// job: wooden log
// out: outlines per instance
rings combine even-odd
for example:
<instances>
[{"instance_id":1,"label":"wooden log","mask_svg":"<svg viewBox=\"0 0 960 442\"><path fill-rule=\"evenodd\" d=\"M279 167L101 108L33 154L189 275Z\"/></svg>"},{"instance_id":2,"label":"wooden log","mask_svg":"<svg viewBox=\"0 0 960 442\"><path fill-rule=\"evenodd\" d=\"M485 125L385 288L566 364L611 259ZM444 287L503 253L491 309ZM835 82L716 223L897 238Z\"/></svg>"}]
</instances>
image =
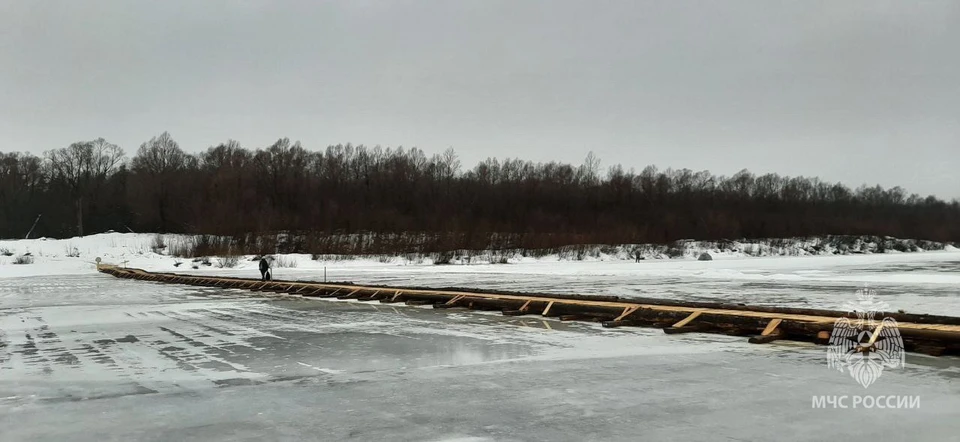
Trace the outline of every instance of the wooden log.
<instances>
[{"instance_id":1,"label":"wooden log","mask_svg":"<svg viewBox=\"0 0 960 442\"><path fill-rule=\"evenodd\" d=\"M772 342L780 339L785 336L781 331L775 330L769 333L755 336L751 336L748 340L749 343L756 344L764 344Z\"/></svg>"},{"instance_id":2,"label":"wooden log","mask_svg":"<svg viewBox=\"0 0 960 442\"><path fill-rule=\"evenodd\" d=\"M663 328L664 333L669 334L682 334L687 333L696 332L700 331L700 327L696 325L686 325L679 327L669 327Z\"/></svg>"},{"instance_id":3,"label":"wooden log","mask_svg":"<svg viewBox=\"0 0 960 442\"><path fill-rule=\"evenodd\" d=\"M911 350L917 353L925 354L931 356L942 356L946 352L946 348L942 346L928 345L916 345L918 346L913 346Z\"/></svg>"},{"instance_id":4,"label":"wooden log","mask_svg":"<svg viewBox=\"0 0 960 442\"><path fill-rule=\"evenodd\" d=\"M716 330L717 332L725 335L742 337L745 336L751 336L755 332L752 330L747 330L742 328L736 327L730 327L732 328Z\"/></svg>"},{"instance_id":5,"label":"wooden log","mask_svg":"<svg viewBox=\"0 0 960 442\"><path fill-rule=\"evenodd\" d=\"M466 306L467 308L472 310L487 311L501 311L504 307L498 303L484 302L481 300L475 300L470 302Z\"/></svg>"},{"instance_id":6,"label":"wooden log","mask_svg":"<svg viewBox=\"0 0 960 442\"><path fill-rule=\"evenodd\" d=\"M269 284L258 290L261 291L277 293L284 293L288 291L289 287L282 284L276 283L266 283Z\"/></svg>"},{"instance_id":7,"label":"wooden log","mask_svg":"<svg viewBox=\"0 0 960 442\"><path fill-rule=\"evenodd\" d=\"M411 306L416 306L432 304L432 301L426 300L407 300L404 304Z\"/></svg>"},{"instance_id":8,"label":"wooden log","mask_svg":"<svg viewBox=\"0 0 960 442\"><path fill-rule=\"evenodd\" d=\"M621 299L614 297L516 293L467 289L454 290L438 289L420 290L404 289L403 301L426 304L457 305L484 310L500 310L506 315L541 312L545 316L558 316L563 320L602 320L605 326L656 326L665 329L666 333L686 332L692 329L703 332L745 335L774 336L753 341L769 342L773 337L825 343L837 317L850 317L853 313L820 310L647 299ZM228 287L254 290L306 294L319 297L339 294L344 286L351 291L344 299L352 295L364 300L399 301L400 288L379 288L396 293L391 297L380 292L376 287L342 285L337 289L318 283L291 281L262 282L243 278L215 277L145 272L138 269L115 267L101 264L98 269L119 278L210 287ZM960 331L948 325L960 325L960 318L900 313L880 313L898 320L905 347L932 354L960 354ZM933 324L928 329L904 323ZM801 315L805 317L782 318L776 315ZM877 340L879 335L875 330L871 337ZM503 298L496 293L510 295ZM750 311L741 315L737 311Z\"/></svg>"},{"instance_id":9,"label":"wooden log","mask_svg":"<svg viewBox=\"0 0 960 442\"><path fill-rule=\"evenodd\" d=\"M402 291L398 290L397 290L392 297L384 298L379 301L382 303L390 303L401 302L403 299Z\"/></svg>"},{"instance_id":10,"label":"wooden log","mask_svg":"<svg viewBox=\"0 0 960 442\"><path fill-rule=\"evenodd\" d=\"M646 317L642 317L635 315L627 319L617 320L602 321L601 326L608 328L614 328L623 326L644 327L650 327L662 329L671 327L676 321L676 319L672 317L667 317L665 318L656 316Z\"/></svg>"},{"instance_id":11,"label":"wooden log","mask_svg":"<svg viewBox=\"0 0 960 442\"><path fill-rule=\"evenodd\" d=\"M829 343L830 337L830 332L826 331L818 331L815 338L814 342L821 345L825 345Z\"/></svg>"},{"instance_id":12,"label":"wooden log","mask_svg":"<svg viewBox=\"0 0 960 442\"><path fill-rule=\"evenodd\" d=\"M423 300L430 301L430 303L445 303L450 300L451 297L448 295L432 293L405 293L406 298L409 299Z\"/></svg>"},{"instance_id":13,"label":"wooden log","mask_svg":"<svg viewBox=\"0 0 960 442\"><path fill-rule=\"evenodd\" d=\"M809 336L811 341L815 340L821 331L825 331L829 334L833 329L833 322L826 323L810 322L787 320L783 320L780 325L779 328L789 335L794 336Z\"/></svg>"},{"instance_id":14,"label":"wooden log","mask_svg":"<svg viewBox=\"0 0 960 442\"><path fill-rule=\"evenodd\" d=\"M324 293L319 295L316 295L316 297L323 298L332 298L337 296L337 293L341 292L341 290L343 290L338 288L328 293Z\"/></svg>"},{"instance_id":15,"label":"wooden log","mask_svg":"<svg viewBox=\"0 0 960 442\"><path fill-rule=\"evenodd\" d=\"M567 315L559 315L558 318L561 321L582 321L588 319L588 317L584 315L569 314Z\"/></svg>"},{"instance_id":16,"label":"wooden log","mask_svg":"<svg viewBox=\"0 0 960 442\"><path fill-rule=\"evenodd\" d=\"M348 299L352 299L357 297L357 293L360 292L360 289L355 289L344 295L338 296L337 299L342 299L340 300Z\"/></svg>"},{"instance_id":17,"label":"wooden log","mask_svg":"<svg viewBox=\"0 0 960 442\"><path fill-rule=\"evenodd\" d=\"M375 301L379 299L377 297L380 292L379 290L376 291L374 291L371 295L365 296L360 296L356 298L359 301L367 302L371 301Z\"/></svg>"},{"instance_id":18,"label":"wooden log","mask_svg":"<svg viewBox=\"0 0 960 442\"><path fill-rule=\"evenodd\" d=\"M915 338L934 341L953 342L960 342L960 333L956 332L941 330L919 329L913 329L899 328L901 335L906 338Z\"/></svg>"},{"instance_id":19,"label":"wooden log","mask_svg":"<svg viewBox=\"0 0 960 442\"><path fill-rule=\"evenodd\" d=\"M447 300L446 302L433 304L435 309L446 309L453 308L466 307L467 299L465 295L457 295Z\"/></svg>"},{"instance_id":20,"label":"wooden log","mask_svg":"<svg viewBox=\"0 0 960 442\"><path fill-rule=\"evenodd\" d=\"M508 310L516 308L519 304L517 301L511 300L491 298L476 298L468 298L468 308L479 310L501 311L506 309Z\"/></svg>"},{"instance_id":21,"label":"wooden log","mask_svg":"<svg viewBox=\"0 0 960 442\"><path fill-rule=\"evenodd\" d=\"M710 313L701 313L692 324L700 327L702 331L714 333L756 335L761 334L769 322L766 318L733 316Z\"/></svg>"},{"instance_id":22,"label":"wooden log","mask_svg":"<svg viewBox=\"0 0 960 442\"><path fill-rule=\"evenodd\" d=\"M615 319L613 315L607 314L584 313L582 314L567 314L559 315L558 318L562 321L575 321L598 322L611 321Z\"/></svg>"},{"instance_id":23,"label":"wooden log","mask_svg":"<svg viewBox=\"0 0 960 442\"><path fill-rule=\"evenodd\" d=\"M322 288L318 288L311 292L301 294L303 295L301 296L308 297L320 297L326 289Z\"/></svg>"}]
</instances>

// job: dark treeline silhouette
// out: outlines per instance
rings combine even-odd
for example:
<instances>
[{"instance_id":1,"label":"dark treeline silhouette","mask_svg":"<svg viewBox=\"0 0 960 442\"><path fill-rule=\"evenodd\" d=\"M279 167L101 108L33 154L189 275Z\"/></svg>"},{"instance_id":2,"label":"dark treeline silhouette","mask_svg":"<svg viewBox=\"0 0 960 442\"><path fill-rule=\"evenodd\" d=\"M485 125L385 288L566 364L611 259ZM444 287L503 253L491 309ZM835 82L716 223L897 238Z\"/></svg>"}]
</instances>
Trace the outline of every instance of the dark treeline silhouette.
<instances>
[{"instance_id":1,"label":"dark treeline silhouette","mask_svg":"<svg viewBox=\"0 0 960 442\"><path fill-rule=\"evenodd\" d=\"M102 139L78 143L37 156L18 153L0 154L0 237L24 237L36 221L32 236L66 237L110 230L228 235L289 231L331 233L423 233L456 240L436 248L485 248L493 234L514 238L512 247L543 248L574 244L663 243L683 238L716 239L791 237L833 234L894 236L960 242L960 203L907 194L902 188L862 187L855 189L813 178L753 174L745 170L724 178L705 171L644 169L638 173L615 166L603 172L592 153L582 165L489 159L465 171L452 150L428 157L421 150L338 145L311 152L285 138L254 152L231 140L195 155L184 152L166 132L143 143L129 161L120 148Z\"/></svg>"}]
</instances>

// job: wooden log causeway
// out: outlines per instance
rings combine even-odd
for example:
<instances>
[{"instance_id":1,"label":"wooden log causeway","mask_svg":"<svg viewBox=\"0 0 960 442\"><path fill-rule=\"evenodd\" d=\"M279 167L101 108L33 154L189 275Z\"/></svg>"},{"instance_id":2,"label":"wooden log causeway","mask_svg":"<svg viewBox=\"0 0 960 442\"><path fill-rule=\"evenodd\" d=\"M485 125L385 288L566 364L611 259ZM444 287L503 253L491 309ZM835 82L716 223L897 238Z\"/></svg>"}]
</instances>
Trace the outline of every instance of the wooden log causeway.
<instances>
[{"instance_id":1,"label":"wooden log causeway","mask_svg":"<svg viewBox=\"0 0 960 442\"><path fill-rule=\"evenodd\" d=\"M561 320L600 322L604 327L634 326L662 328L665 333L713 333L750 337L750 342L759 343L788 340L825 344L836 320L841 317L856 318L854 313L816 309L790 308L638 298L492 292L472 289L443 289L388 287L302 281L262 281L255 279L150 272L98 263L98 271L121 278L154 282L284 293L294 296L345 299L414 305L431 305L435 308L461 308L499 311L508 316L533 315L557 317ZM877 312L876 318L890 317L896 320L906 351L936 355L960 355L960 317L886 312Z\"/></svg>"}]
</instances>

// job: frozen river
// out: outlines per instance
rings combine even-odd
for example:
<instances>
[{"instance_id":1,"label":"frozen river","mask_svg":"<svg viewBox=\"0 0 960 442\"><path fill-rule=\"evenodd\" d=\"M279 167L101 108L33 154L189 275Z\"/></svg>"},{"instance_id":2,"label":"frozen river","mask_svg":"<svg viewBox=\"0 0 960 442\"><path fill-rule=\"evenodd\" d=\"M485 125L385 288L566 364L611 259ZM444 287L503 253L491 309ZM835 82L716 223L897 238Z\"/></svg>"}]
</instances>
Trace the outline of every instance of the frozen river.
<instances>
[{"instance_id":1,"label":"frozen river","mask_svg":"<svg viewBox=\"0 0 960 442\"><path fill-rule=\"evenodd\" d=\"M952 440L960 431L960 360L909 355L907 368L887 371L866 390L848 376L826 367L824 347L796 344L750 345L742 338L697 334L668 336L653 329L603 329L594 325L472 312L257 295L235 290L204 289L114 279L102 274L0 279L0 440L119 440L389 440L394 441L773 440ZM812 395L920 396L920 409L812 409ZM475 284L518 282L542 289L587 292L591 284L573 285L584 273L557 275L555 280L536 282L535 272L506 274L493 272L505 266L488 266L489 272L474 272ZM411 274L342 269L337 277L398 285ZM426 284L418 275L417 284L465 285L464 273L451 267ZM707 290L710 279L661 283L663 290ZM940 281L930 284L954 298L958 286ZM937 272L929 269L878 271L878 275ZM850 281L837 283L836 294L852 294ZM653 277L635 286L648 297ZM725 282L718 291L736 293L736 283Z\"/></svg>"},{"instance_id":2,"label":"frozen river","mask_svg":"<svg viewBox=\"0 0 960 442\"><path fill-rule=\"evenodd\" d=\"M960 252L929 252L927 253L832 256L744 258L700 262L688 260L651 260L638 263L621 261L591 262L531 262L501 265L374 265L348 262L330 263L326 271L328 280L396 286L461 287L512 291L662 298L690 301L715 301L761 305L843 309L854 299L857 289L866 286L875 290L879 298L894 310L902 309L908 312L960 316ZM144 261L144 266L151 270L253 277L259 277L253 263L244 263L246 269L177 269ZM318 263L307 260L305 268L279 268L274 270L276 279L322 280L324 271Z\"/></svg>"}]
</instances>

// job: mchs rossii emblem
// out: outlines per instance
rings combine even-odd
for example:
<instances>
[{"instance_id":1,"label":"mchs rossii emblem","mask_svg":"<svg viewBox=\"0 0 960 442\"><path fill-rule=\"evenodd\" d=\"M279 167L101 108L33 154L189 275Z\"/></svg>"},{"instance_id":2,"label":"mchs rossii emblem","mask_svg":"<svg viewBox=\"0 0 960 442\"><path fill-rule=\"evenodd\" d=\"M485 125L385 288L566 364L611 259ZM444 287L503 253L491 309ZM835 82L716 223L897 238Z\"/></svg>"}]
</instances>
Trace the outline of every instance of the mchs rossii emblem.
<instances>
[{"instance_id":1,"label":"mchs rossii emblem","mask_svg":"<svg viewBox=\"0 0 960 442\"><path fill-rule=\"evenodd\" d=\"M856 313L857 319L843 317L836 320L829 340L827 358L828 367L837 369L841 372L847 371L853 379L865 388L874 383L880 376L885 368L896 368L904 366L905 356L903 341L895 319L888 317L877 320L874 316L887 310L888 304L876 299L876 293L873 289L863 288L857 291L857 303L848 303L848 311Z\"/></svg>"}]
</instances>

